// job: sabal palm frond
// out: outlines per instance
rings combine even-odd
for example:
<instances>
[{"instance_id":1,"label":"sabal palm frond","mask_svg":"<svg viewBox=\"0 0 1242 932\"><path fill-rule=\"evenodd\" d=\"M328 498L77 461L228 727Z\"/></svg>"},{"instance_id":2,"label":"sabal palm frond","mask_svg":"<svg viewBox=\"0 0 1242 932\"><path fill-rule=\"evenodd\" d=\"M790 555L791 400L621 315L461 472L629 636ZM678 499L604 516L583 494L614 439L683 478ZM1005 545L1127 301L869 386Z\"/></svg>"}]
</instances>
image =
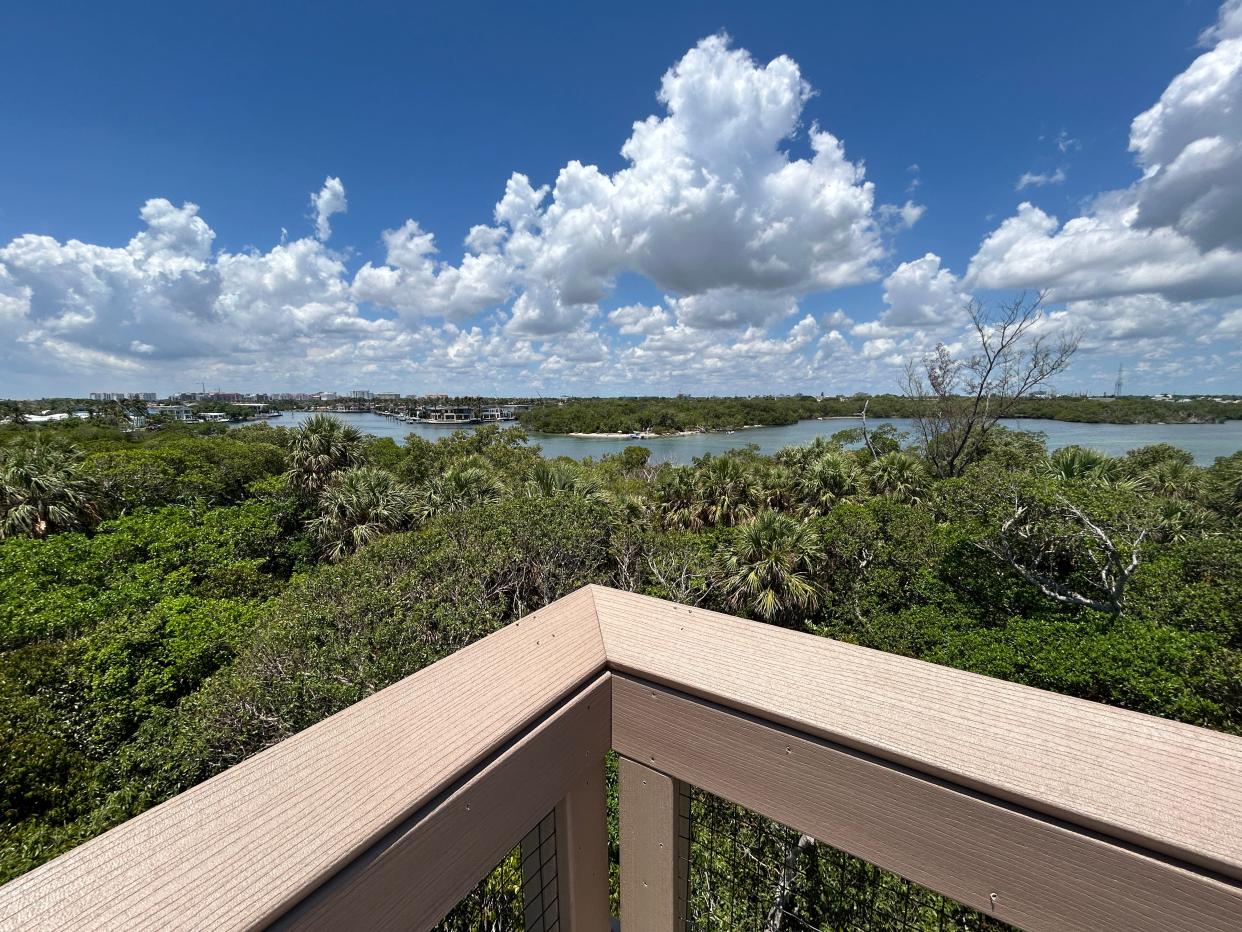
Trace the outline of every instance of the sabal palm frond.
<instances>
[{"instance_id":1,"label":"sabal palm frond","mask_svg":"<svg viewBox=\"0 0 1242 932\"><path fill-rule=\"evenodd\" d=\"M656 488L662 523L665 529L698 530L703 526L703 518L694 471L688 467L677 466L667 468L661 473Z\"/></svg>"},{"instance_id":2,"label":"sabal palm frond","mask_svg":"<svg viewBox=\"0 0 1242 932\"><path fill-rule=\"evenodd\" d=\"M578 495L589 500L600 501L607 499L603 485L598 477L585 471L579 466L567 462L539 460L533 467L525 487L526 494L530 497L548 497L564 493Z\"/></svg>"},{"instance_id":3,"label":"sabal palm frond","mask_svg":"<svg viewBox=\"0 0 1242 932\"><path fill-rule=\"evenodd\" d=\"M335 562L359 550L379 536L408 527L413 519L414 493L387 471L372 467L357 467L340 472L322 494L319 501L319 515L307 523L308 529L329 560Z\"/></svg>"},{"instance_id":4,"label":"sabal palm frond","mask_svg":"<svg viewBox=\"0 0 1242 932\"><path fill-rule=\"evenodd\" d=\"M1105 481L1113 478L1117 468L1117 462L1110 457L1096 450L1079 446L1067 446L1054 451L1042 465L1041 472L1046 476L1063 481L1082 481L1086 480Z\"/></svg>"},{"instance_id":5,"label":"sabal palm frond","mask_svg":"<svg viewBox=\"0 0 1242 932\"><path fill-rule=\"evenodd\" d=\"M1172 498L1162 499L1158 511L1157 536L1164 541L1180 543L1193 538L1209 536L1217 530L1218 520L1210 511L1194 503Z\"/></svg>"},{"instance_id":6,"label":"sabal palm frond","mask_svg":"<svg viewBox=\"0 0 1242 932\"><path fill-rule=\"evenodd\" d=\"M415 514L421 520L428 520L442 514L461 512L480 503L497 500L505 493L504 485L490 468L469 462L451 467L438 476L434 477L420 489L416 497Z\"/></svg>"},{"instance_id":7,"label":"sabal palm frond","mask_svg":"<svg viewBox=\"0 0 1242 932\"><path fill-rule=\"evenodd\" d=\"M44 538L52 532L87 527L99 519L93 484L81 473L82 453L77 447L59 440L46 441L37 435L32 441L14 443L0 448L0 539L21 536Z\"/></svg>"},{"instance_id":8,"label":"sabal palm frond","mask_svg":"<svg viewBox=\"0 0 1242 932\"><path fill-rule=\"evenodd\" d=\"M1154 465L1144 476L1144 487L1157 495L1172 498L1193 498L1202 488L1202 472L1193 465L1180 460L1165 460Z\"/></svg>"},{"instance_id":9,"label":"sabal palm frond","mask_svg":"<svg viewBox=\"0 0 1242 932\"><path fill-rule=\"evenodd\" d=\"M756 514L758 499L758 486L750 470L736 458L729 456L708 458L696 471L697 496L705 522L709 524L731 526L741 523Z\"/></svg>"},{"instance_id":10,"label":"sabal palm frond","mask_svg":"<svg viewBox=\"0 0 1242 932\"><path fill-rule=\"evenodd\" d=\"M765 620L790 619L796 614L810 613L819 606L820 588L815 579L815 571L824 552L810 526L786 514L764 510L749 522L736 527L723 555L722 566L723 584L727 600L732 607L749 610Z\"/></svg>"},{"instance_id":11,"label":"sabal palm frond","mask_svg":"<svg viewBox=\"0 0 1242 932\"><path fill-rule=\"evenodd\" d=\"M798 483L794 469L779 464L767 468L760 473L755 496L762 507L777 510L791 510L796 499Z\"/></svg>"},{"instance_id":12,"label":"sabal palm frond","mask_svg":"<svg viewBox=\"0 0 1242 932\"><path fill-rule=\"evenodd\" d=\"M287 479L296 491L306 496L317 497L325 490L337 472L361 465L364 461L365 435L355 427L329 415L314 415L293 431L287 454Z\"/></svg>"},{"instance_id":13,"label":"sabal palm frond","mask_svg":"<svg viewBox=\"0 0 1242 932\"><path fill-rule=\"evenodd\" d=\"M806 445L786 447L776 452L773 457L776 462L787 467L797 470L805 469L817 460L826 455L842 452L840 444L821 435Z\"/></svg>"},{"instance_id":14,"label":"sabal palm frond","mask_svg":"<svg viewBox=\"0 0 1242 932\"><path fill-rule=\"evenodd\" d=\"M893 451L878 458L867 468L866 477L872 493L911 505L922 500L926 492L928 484L928 473L923 463L918 457L903 451Z\"/></svg>"},{"instance_id":15,"label":"sabal palm frond","mask_svg":"<svg viewBox=\"0 0 1242 932\"><path fill-rule=\"evenodd\" d=\"M844 452L831 451L812 461L799 479L798 488L799 497L806 509L813 513L824 513L839 502L857 494L861 488L862 474L854 458Z\"/></svg>"},{"instance_id":16,"label":"sabal palm frond","mask_svg":"<svg viewBox=\"0 0 1242 932\"><path fill-rule=\"evenodd\" d=\"M1242 518L1242 463L1237 463L1226 468L1220 482L1220 486L1224 492L1226 509L1236 516Z\"/></svg>"}]
</instances>

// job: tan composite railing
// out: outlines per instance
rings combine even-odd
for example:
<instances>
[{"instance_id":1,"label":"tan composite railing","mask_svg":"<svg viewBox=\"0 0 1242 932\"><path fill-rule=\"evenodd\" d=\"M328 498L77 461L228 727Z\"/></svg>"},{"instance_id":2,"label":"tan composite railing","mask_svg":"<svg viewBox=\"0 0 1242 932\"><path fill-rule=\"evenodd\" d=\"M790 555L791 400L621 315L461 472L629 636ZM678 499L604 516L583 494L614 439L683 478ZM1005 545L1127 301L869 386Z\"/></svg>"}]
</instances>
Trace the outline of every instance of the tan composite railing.
<instances>
[{"instance_id":1,"label":"tan composite railing","mask_svg":"<svg viewBox=\"0 0 1242 932\"><path fill-rule=\"evenodd\" d=\"M610 746L620 754L621 922L625 932L683 929L686 917L685 839L676 833L681 781L747 807L1006 922L1028 929L1242 929L1242 739L866 649L604 588L589 586L468 647L0 888L0 929L430 928L542 819L554 810L560 929L576 932L609 928L608 875L603 756Z\"/></svg>"}]
</instances>

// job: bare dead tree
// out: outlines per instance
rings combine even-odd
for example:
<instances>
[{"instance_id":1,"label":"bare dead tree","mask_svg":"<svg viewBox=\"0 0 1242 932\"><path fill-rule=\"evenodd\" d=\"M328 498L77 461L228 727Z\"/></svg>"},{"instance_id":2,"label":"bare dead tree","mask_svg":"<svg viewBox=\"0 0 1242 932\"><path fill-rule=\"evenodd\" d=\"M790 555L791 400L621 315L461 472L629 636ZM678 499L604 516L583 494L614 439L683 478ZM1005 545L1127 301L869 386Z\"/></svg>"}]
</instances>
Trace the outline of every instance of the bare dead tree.
<instances>
[{"instance_id":1,"label":"bare dead tree","mask_svg":"<svg viewBox=\"0 0 1242 932\"><path fill-rule=\"evenodd\" d=\"M1029 298L1026 293L989 311L980 301L971 301L966 308L979 348L967 358L955 357L943 343L927 358L907 362L902 393L916 402L915 426L933 471L940 477L960 476L999 419L1009 416L1022 398L1066 368L1081 339L1078 333L1038 334L1037 326L1044 316L1045 292Z\"/></svg>"},{"instance_id":2,"label":"bare dead tree","mask_svg":"<svg viewBox=\"0 0 1242 932\"><path fill-rule=\"evenodd\" d=\"M864 404L860 414L861 420L861 424L862 438L867 449L872 456L874 460L879 460L879 455L871 440L867 425L867 410L870 398Z\"/></svg>"},{"instance_id":3,"label":"bare dead tree","mask_svg":"<svg viewBox=\"0 0 1242 932\"><path fill-rule=\"evenodd\" d=\"M1117 615L1124 609L1127 585L1140 565L1143 545L1150 528L1139 528L1126 535L1091 519L1081 508L1062 498L1048 514L1038 515L1027 505L1015 498L1011 515L1004 520L995 536L977 546L1008 565L1045 595L1059 602ZM1082 556L1090 568L1082 575L1086 585L1076 588L1055 573L1055 566L1071 551Z\"/></svg>"},{"instance_id":4,"label":"bare dead tree","mask_svg":"<svg viewBox=\"0 0 1242 932\"><path fill-rule=\"evenodd\" d=\"M664 597L680 604L698 606L704 601L707 591L702 580L698 578L689 560L683 556L664 553L647 553L645 557L647 570L651 579L658 583L666 594Z\"/></svg>"},{"instance_id":5,"label":"bare dead tree","mask_svg":"<svg viewBox=\"0 0 1242 932\"><path fill-rule=\"evenodd\" d=\"M790 833L785 845L782 868L773 900L773 904L768 913L764 932L780 932L784 927L784 920L788 915L799 864L804 852L814 848L816 843L814 838L806 834L796 835Z\"/></svg>"}]
</instances>

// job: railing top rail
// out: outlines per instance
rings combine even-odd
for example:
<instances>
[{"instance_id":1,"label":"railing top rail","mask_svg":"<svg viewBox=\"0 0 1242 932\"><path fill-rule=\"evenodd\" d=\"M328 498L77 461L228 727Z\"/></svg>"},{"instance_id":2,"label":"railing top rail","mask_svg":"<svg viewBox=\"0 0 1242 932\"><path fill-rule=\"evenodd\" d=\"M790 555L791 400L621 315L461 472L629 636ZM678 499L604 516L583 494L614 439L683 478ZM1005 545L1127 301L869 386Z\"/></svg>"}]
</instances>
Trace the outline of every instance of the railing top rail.
<instances>
[{"instance_id":1,"label":"railing top rail","mask_svg":"<svg viewBox=\"0 0 1242 932\"><path fill-rule=\"evenodd\" d=\"M975 674L630 593L597 587L594 594L610 669L625 672L1021 805L1242 880L1242 738Z\"/></svg>"},{"instance_id":2,"label":"railing top rail","mask_svg":"<svg viewBox=\"0 0 1242 932\"><path fill-rule=\"evenodd\" d=\"M252 928L268 925L351 862L380 837L414 813L604 669L604 656L591 593L584 589L510 625L148 811L0 888L0 929L59 928L105 929Z\"/></svg>"},{"instance_id":3,"label":"railing top rail","mask_svg":"<svg viewBox=\"0 0 1242 932\"><path fill-rule=\"evenodd\" d=\"M1242 871L1242 739L892 655L591 585L392 686L0 888L0 929L67 926L98 928L253 927L270 923L342 870L378 839L430 804L605 670L622 672L826 740L1238 879Z\"/></svg>"}]
</instances>

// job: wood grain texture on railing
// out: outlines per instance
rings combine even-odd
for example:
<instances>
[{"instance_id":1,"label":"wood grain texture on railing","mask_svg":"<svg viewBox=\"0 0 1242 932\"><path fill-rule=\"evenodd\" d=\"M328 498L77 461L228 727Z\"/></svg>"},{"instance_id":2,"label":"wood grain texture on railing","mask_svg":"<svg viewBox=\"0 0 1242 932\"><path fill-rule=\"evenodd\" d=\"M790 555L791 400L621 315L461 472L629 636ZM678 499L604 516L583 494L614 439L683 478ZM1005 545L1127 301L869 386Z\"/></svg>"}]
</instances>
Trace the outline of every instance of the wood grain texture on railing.
<instances>
[{"instance_id":1,"label":"wood grain texture on railing","mask_svg":"<svg viewBox=\"0 0 1242 932\"><path fill-rule=\"evenodd\" d=\"M448 912L543 816L550 812L587 772L601 770L610 730L611 698L610 674L604 674L434 808L413 818L339 873L275 924L274 929L329 932L362 926L378 932L429 928ZM606 911L608 893L604 885L599 902ZM595 787L602 803L604 789L597 776Z\"/></svg>"},{"instance_id":2,"label":"wood grain texture on railing","mask_svg":"<svg viewBox=\"0 0 1242 932\"><path fill-rule=\"evenodd\" d=\"M610 667L914 769L1242 880L1242 739L1232 736L924 662L629 593L597 587L594 594Z\"/></svg>"},{"instance_id":3,"label":"wood grain texture on railing","mask_svg":"<svg viewBox=\"0 0 1242 932\"><path fill-rule=\"evenodd\" d=\"M274 921L486 757L604 669L605 659L590 591L581 591L550 605L230 769L0 888L0 929L164 930L260 928Z\"/></svg>"},{"instance_id":4,"label":"wood grain texture on railing","mask_svg":"<svg viewBox=\"0 0 1242 932\"><path fill-rule=\"evenodd\" d=\"M1036 932L1163 932L1172 929L1235 932L1242 909L1242 886L1176 865L1055 821L915 773L909 770L680 693L613 673L613 744L619 754L640 757L646 767L683 780L929 888L1002 921Z\"/></svg>"}]
</instances>

